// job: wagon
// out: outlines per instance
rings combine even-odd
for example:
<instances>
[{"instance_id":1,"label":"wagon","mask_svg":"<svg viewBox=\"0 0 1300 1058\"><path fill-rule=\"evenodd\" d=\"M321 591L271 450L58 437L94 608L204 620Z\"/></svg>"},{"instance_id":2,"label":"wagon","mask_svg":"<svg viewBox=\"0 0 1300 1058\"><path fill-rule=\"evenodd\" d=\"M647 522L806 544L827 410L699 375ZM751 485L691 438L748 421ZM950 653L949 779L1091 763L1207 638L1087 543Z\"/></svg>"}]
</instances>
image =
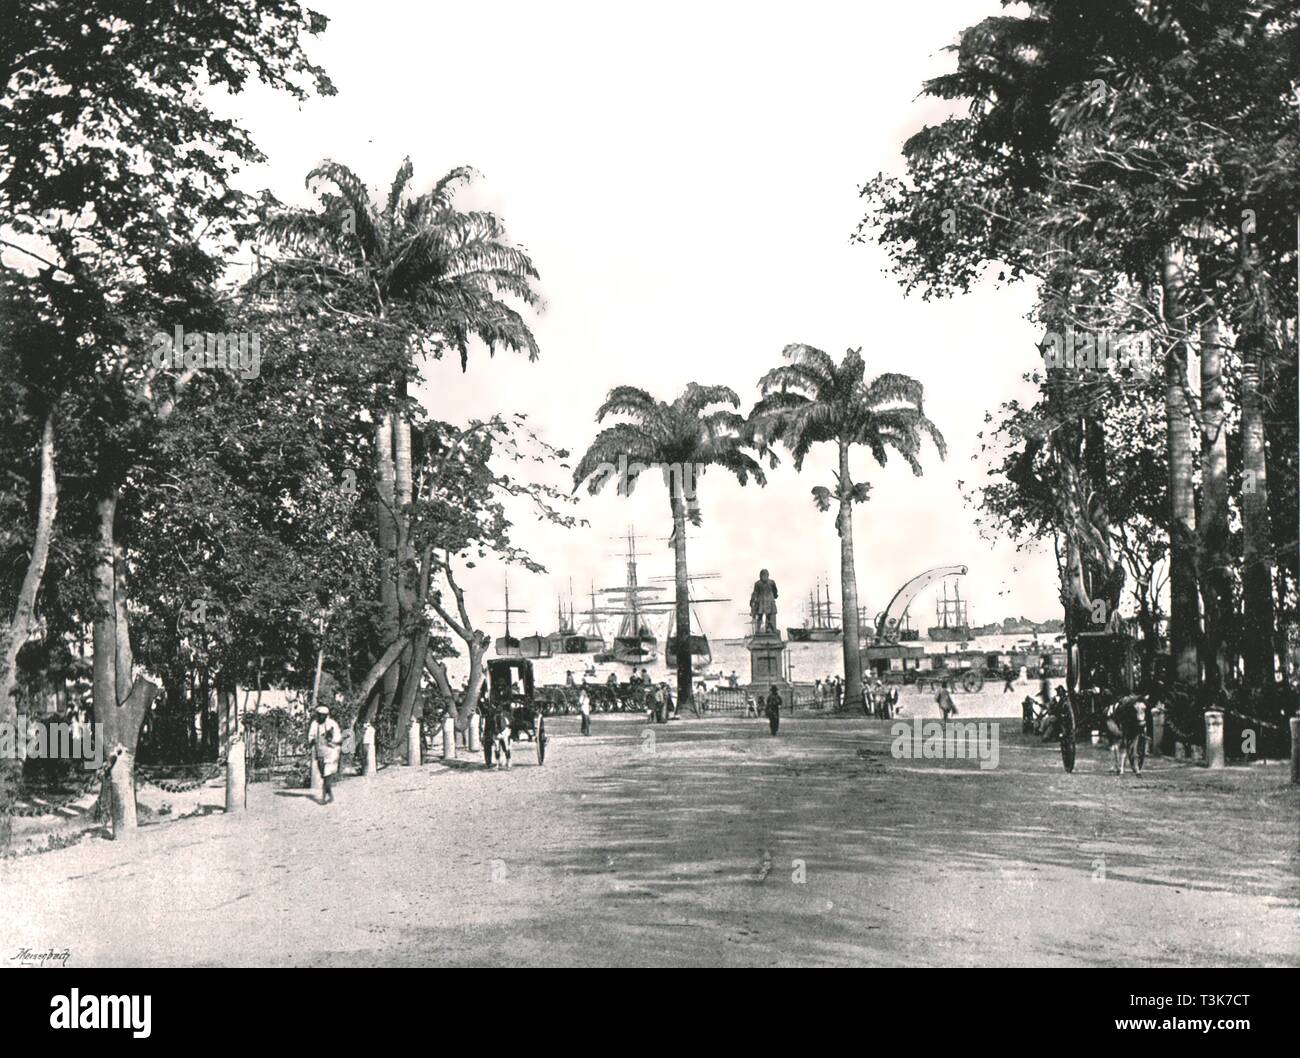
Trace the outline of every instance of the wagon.
<instances>
[{"instance_id":1,"label":"wagon","mask_svg":"<svg viewBox=\"0 0 1300 1058\"><path fill-rule=\"evenodd\" d=\"M483 717L482 742L486 766L493 766L497 735L508 728L510 742L516 742L524 735L535 745L539 765L544 764L547 742L542 703L536 700L532 664L528 659L511 657L488 660L488 699Z\"/></svg>"},{"instance_id":2,"label":"wagon","mask_svg":"<svg viewBox=\"0 0 1300 1058\"><path fill-rule=\"evenodd\" d=\"M967 693L978 693L984 685L985 677L983 671L973 668L947 668L939 667L926 674L918 675L915 682L918 690L933 690L939 687L947 686L950 691L963 691Z\"/></svg>"}]
</instances>

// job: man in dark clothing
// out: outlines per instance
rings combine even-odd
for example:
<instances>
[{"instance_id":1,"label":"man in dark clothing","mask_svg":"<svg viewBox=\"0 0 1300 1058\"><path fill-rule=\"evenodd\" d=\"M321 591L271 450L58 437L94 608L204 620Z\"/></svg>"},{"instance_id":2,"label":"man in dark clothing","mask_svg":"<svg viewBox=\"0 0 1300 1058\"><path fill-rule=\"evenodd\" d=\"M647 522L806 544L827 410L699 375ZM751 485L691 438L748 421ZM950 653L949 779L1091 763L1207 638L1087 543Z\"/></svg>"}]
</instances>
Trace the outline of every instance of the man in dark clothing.
<instances>
[{"instance_id":1,"label":"man in dark clothing","mask_svg":"<svg viewBox=\"0 0 1300 1058\"><path fill-rule=\"evenodd\" d=\"M1017 674L1015 670L1008 665L1004 669L1004 676L1005 682L1004 689L1004 693L1013 693L1015 689L1015 681Z\"/></svg>"},{"instance_id":2,"label":"man in dark clothing","mask_svg":"<svg viewBox=\"0 0 1300 1058\"><path fill-rule=\"evenodd\" d=\"M941 711L942 717L945 722L953 716L957 716L958 711L953 701L951 694L946 685L946 680L936 695L936 701Z\"/></svg>"},{"instance_id":3,"label":"man in dark clothing","mask_svg":"<svg viewBox=\"0 0 1300 1058\"><path fill-rule=\"evenodd\" d=\"M780 716L781 697L780 693L775 685L772 685L766 700L766 714L769 721L771 734L775 736L778 732Z\"/></svg>"}]
</instances>

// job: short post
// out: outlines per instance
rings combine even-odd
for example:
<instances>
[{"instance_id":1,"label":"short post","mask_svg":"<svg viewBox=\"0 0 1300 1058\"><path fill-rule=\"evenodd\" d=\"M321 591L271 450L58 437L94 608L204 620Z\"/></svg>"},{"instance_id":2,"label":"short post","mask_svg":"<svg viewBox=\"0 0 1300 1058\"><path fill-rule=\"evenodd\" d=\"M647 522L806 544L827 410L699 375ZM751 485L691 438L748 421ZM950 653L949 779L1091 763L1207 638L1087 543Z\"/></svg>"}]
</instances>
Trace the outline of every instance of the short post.
<instances>
[{"instance_id":1,"label":"short post","mask_svg":"<svg viewBox=\"0 0 1300 1058\"><path fill-rule=\"evenodd\" d=\"M1225 767L1224 740L1224 713L1218 710L1207 710L1204 715L1205 735L1205 756L1207 768L1218 769Z\"/></svg>"},{"instance_id":2,"label":"short post","mask_svg":"<svg viewBox=\"0 0 1300 1058\"><path fill-rule=\"evenodd\" d=\"M372 777L377 774L376 733L375 727L367 722L363 729L363 754L364 758L363 769L363 776Z\"/></svg>"},{"instance_id":3,"label":"short post","mask_svg":"<svg viewBox=\"0 0 1300 1058\"><path fill-rule=\"evenodd\" d=\"M480 751L479 730L479 717L476 712L469 717L469 724L466 733L468 751L472 753Z\"/></svg>"},{"instance_id":4,"label":"short post","mask_svg":"<svg viewBox=\"0 0 1300 1058\"><path fill-rule=\"evenodd\" d=\"M408 746L407 765L418 768L422 763L421 740L420 724L418 720L412 719L408 734Z\"/></svg>"},{"instance_id":5,"label":"short post","mask_svg":"<svg viewBox=\"0 0 1300 1058\"><path fill-rule=\"evenodd\" d=\"M311 796L318 801L323 797L324 788L323 775L320 768L320 764L313 748L309 753L310 783Z\"/></svg>"},{"instance_id":6,"label":"short post","mask_svg":"<svg viewBox=\"0 0 1300 1058\"><path fill-rule=\"evenodd\" d=\"M442 726L442 759L447 760L456 759L456 740L455 721L452 715L448 714L444 719Z\"/></svg>"},{"instance_id":7,"label":"short post","mask_svg":"<svg viewBox=\"0 0 1300 1058\"><path fill-rule=\"evenodd\" d=\"M247 794L246 775L246 748L242 737L237 732L230 739L226 763L225 802L225 813L230 814L245 811Z\"/></svg>"},{"instance_id":8,"label":"short post","mask_svg":"<svg viewBox=\"0 0 1300 1058\"><path fill-rule=\"evenodd\" d=\"M1300 717L1291 717L1289 722L1291 745L1291 779L1293 783L1300 784Z\"/></svg>"},{"instance_id":9,"label":"short post","mask_svg":"<svg viewBox=\"0 0 1300 1058\"><path fill-rule=\"evenodd\" d=\"M1165 718L1165 705L1157 704L1151 709L1152 727L1152 740L1149 750L1150 755L1155 756L1161 755L1164 740Z\"/></svg>"}]
</instances>

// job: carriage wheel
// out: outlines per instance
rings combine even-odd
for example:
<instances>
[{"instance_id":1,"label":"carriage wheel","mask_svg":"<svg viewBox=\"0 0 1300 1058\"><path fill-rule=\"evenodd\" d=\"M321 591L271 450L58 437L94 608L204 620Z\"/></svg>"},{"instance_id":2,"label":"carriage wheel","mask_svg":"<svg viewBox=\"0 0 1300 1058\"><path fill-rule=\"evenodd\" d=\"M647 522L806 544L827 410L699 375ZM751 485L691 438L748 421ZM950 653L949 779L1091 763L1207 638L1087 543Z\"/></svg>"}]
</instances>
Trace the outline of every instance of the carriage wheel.
<instances>
[{"instance_id":1,"label":"carriage wheel","mask_svg":"<svg viewBox=\"0 0 1300 1058\"><path fill-rule=\"evenodd\" d=\"M538 723L536 737L536 743L538 763L540 765L544 764L547 738L545 732L544 719L539 718Z\"/></svg>"},{"instance_id":2,"label":"carriage wheel","mask_svg":"<svg viewBox=\"0 0 1300 1058\"><path fill-rule=\"evenodd\" d=\"M961 683L963 689L968 693L976 693L981 690L984 682L983 677L980 673L973 671L968 671L963 675Z\"/></svg>"},{"instance_id":3,"label":"carriage wheel","mask_svg":"<svg viewBox=\"0 0 1300 1058\"><path fill-rule=\"evenodd\" d=\"M1074 769L1076 757L1075 722L1072 705L1067 702L1062 718L1062 727L1060 737L1061 751L1063 763L1067 772L1072 773Z\"/></svg>"}]
</instances>

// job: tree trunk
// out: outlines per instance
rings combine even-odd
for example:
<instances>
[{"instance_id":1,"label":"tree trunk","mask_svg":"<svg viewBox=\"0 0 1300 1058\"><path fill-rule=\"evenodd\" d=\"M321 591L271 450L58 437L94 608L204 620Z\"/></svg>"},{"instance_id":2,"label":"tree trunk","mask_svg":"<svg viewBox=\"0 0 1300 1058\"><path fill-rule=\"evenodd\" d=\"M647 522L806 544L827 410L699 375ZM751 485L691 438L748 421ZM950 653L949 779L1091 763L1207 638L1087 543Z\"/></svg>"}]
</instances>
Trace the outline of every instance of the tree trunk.
<instances>
[{"instance_id":1,"label":"tree trunk","mask_svg":"<svg viewBox=\"0 0 1300 1058\"><path fill-rule=\"evenodd\" d=\"M141 726L159 687L147 679L133 680L126 602L125 560L113 532L118 493L115 489L100 498L97 504L97 537L92 578L94 609L92 674L95 721L103 724L102 735L112 764L106 779L115 840L131 840L136 824L134 763Z\"/></svg>"},{"instance_id":2,"label":"tree trunk","mask_svg":"<svg viewBox=\"0 0 1300 1058\"><path fill-rule=\"evenodd\" d=\"M1204 667L1211 688L1217 691L1229 671L1225 637L1233 606L1228 543L1229 539L1226 437L1227 429L1224 414L1224 391L1218 315L1211 315L1202 326L1200 357L1201 391L1201 462L1202 486L1199 524L1201 535L1201 588L1205 612Z\"/></svg>"},{"instance_id":3,"label":"tree trunk","mask_svg":"<svg viewBox=\"0 0 1300 1058\"><path fill-rule=\"evenodd\" d=\"M690 591L687 560L685 503L680 475L674 475L670 487L673 528L673 543L675 567L675 626L677 645L676 652L678 709L688 705L694 710L693 661L691 646L690 607Z\"/></svg>"},{"instance_id":4,"label":"tree trunk","mask_svg":"<svg viewBox=\"0 0 1300 1058\"><path fill-rule=\"evenodd\" d=\"M402 654L402 660L407 667L402 679L396 730L404 734L410 725L424 672L429 638L428 623L424 616L432 572L432 545L426 545L422 552L418 569L419 584L411 606L409 620L404 623L404 628L414 623L416 630L412 639Z\"/></svg>"},{"instance_id":5,"label":"tree trunk","mask_svg":"<svg viewBox=\"0 0 1300 1058\"><path fill-rule=\"evenodd\" d=\"M421 628L415 635L409 652L404 652L403 657L410 657L410 665L401 686L398 713L395 730L404 736L415 716L415 708L425 668L429 638L428 628ZM404 744L398 739L398 746Z\"/></svg>"},{"instance_id":6,"label":"tree trunk","mask_svg":"<svg viewBox=\"0 0 1300 1058\"><path fill-rule=\"evenodd\" d=\"M841 545L842 613L845 681L845 708L860 709L864 706L860 634L860 625L852 533L852 486L849 470L849 445L841 440L839 447L839 472L840 508L836 523Z\"/></svg>"},{"instance_id":7,"label":"tree trunk","mask_svg":"<svg viewBox=\"0 0 1300 1058\"><path fill-rule=\"evenodd\" d=\"M391 668L407 645L405 640L397 640L390 644L382 655L376 661L357 689L358 698L365 700L371 692Z\"/></svg>"},{"instance_id":8,"label":"tree trunk","mask_svg":"<svg viewBox=\"0 0 1300 1058\"><path fill-rule=\"evenodd\" d=\"M402 633L397 585L397 539L395 473L393 454L393 420L390 414L377 427L375 436L377 531L379 554L380 589L379 593L381 606L380 623L382 640L386 645L397 641ZM377 715L383 714L395 702L401 671L390 666L385 671L373 712Z\"/></svg>"},{"instance_id":9,"label":"tree trunk","mask_svg":"<svg viewBox=\"0 0 1300 1058\"><path fill-rule=\"evenodd\" d=\"M1162 271L1163 312L1170 342L1165 365L1165 391L1170 512L1170 607L1169 626L1173 684L1185 691L1194 691L1198 683L1199 594L1197 585L1195 501L1193 486L1193 454L1190 419L1186 394L1188 365L1184 300L1186 279L1183 249L1172 244L1165 249Z\"/></svg>"},{"instance_id":10,"label":"tree trunk","mask_svg":"<svg viewBox=\"0 0 1300 1058\"><path fill-rule=\"evenodd\" d=\"M1243 596L1242 649L1245 679L1248 687L1271 688L1274 677L1271 524L1268 503L1263 388L1263 346L1261 329L1252 321L1241 328L1239 343L1242 354L1241 425L1242 470L1241 497L1243 552L1242 586Z\"/></svg>"},{"instance_id":11,"label":"tree trunk","mask_svg":"<svg viewBox=\"0 0 1300 1058\"><path fill-rule=\"evenodd\" d=\"M92 692L96 721L107 726L118 705L116 621L116 583L114 563L114 522L117 496L114 490L109 495L101 497L97 504L97 533L92 572L93 625Z\"/></svg>"},{"instance_id":12,"label":"tree trunk","mask_svg":"<svg viewBox=\"0 0 1300 1058\"><path fill-rule=\"evenodd\" d=\"M55 470L54 414L52 408L45 416L40 445L40 465L35 530L31 555L21 584L12 617L3 633L3 668L0 672L0 722L10 725L9 730L17 732L17 655L30 636L35 612L35 602L46 566L53 526L57 511L57 482ZM0 849L6 848L11 840L11 817L8 810L17 792L21 776L21 760L14 757L0 759Z\"/></svg>"},{"instance_id":13,"label":"tree trunk","mask_svg":"<svg viewBox=\"0 0 1300 1058\"><path fill-rule=\"evenodd\" d=\"M395 573L399 623L403 635L410 636L413 624L418 618L416 592L412 585L412 578L418 576L412 542L409 510L413 497L410 423L405 414L397 413L392 417L392 434L394 469L394 503L393 512L397 553ZM399 684L399 712L404 712L401 699L407 697L405 689L413 673L418 686L424 671L422 662L413 658L411 649L403 652L397 672ZM400 392L405 397L404 383Z\"/></svg>"}]
</instances>

